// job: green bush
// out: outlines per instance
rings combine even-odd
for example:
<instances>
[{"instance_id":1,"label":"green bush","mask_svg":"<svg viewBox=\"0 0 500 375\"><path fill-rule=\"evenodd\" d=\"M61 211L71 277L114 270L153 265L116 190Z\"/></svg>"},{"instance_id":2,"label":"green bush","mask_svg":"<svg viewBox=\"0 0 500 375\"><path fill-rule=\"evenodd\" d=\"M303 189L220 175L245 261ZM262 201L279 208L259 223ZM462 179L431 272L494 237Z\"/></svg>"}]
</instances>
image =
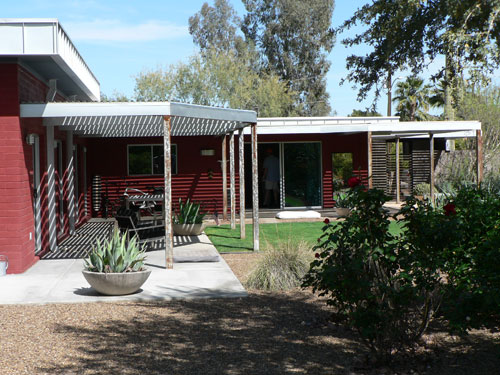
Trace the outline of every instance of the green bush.
<instances>
[{"instance_id":1,"label":"green bush","mask_svg":"<svg viewBox=\"0 0 500 375\"><path fill-rule=\"evenodd\" d=\"M422 248L435 254L440 269L446 276L446 281L442 285L444 297L442 312L452 330L464 333L470 328L495 327L500 321L500 197L493 192L472 187L461 188L451 203L438 210L420 203L418 208L407 209L405 214L408 230L407 235L408 241L414 248Z\"/></svg>"},{"instance_id":2,"label":"green bush","mask_svg":"<svg viewBox=\"0 0 500 375\"><path fill-rule=\"evenodd\" d=\"M414 195L419 196L429 196L430 194L430 184L426 183L420 183L416 185L413 190Z\"/></svg>"},{"instance_id":3,"label":"green bush","mask_svg":"<svg viewBox=\"0 0 500 375\"><path fill-rule=\"evenodd\" d=\"M393 234L389 231L389 216L382 206L389 199L383 192L356 187L349 200L354 208L347 220L331 225L327 219L316 249L316 257L304 279L303 287L312 287L314 292L327 297L327 303L336 308L337 316L356 330L380 360L387 360L393 352L415 345L431 321L439 312L452 332L466 333L471 328L498 327L500 318L500 196L490 191L467 187L462 188L452 200L442 206L433 206L430 201L418 201L411 197L394 217L402 229L401 233Z\"/></svg>"},{"instance_id":4,"label":"green bush","mask_svg":"<svg viewBox=\"0 0 500 375\"><path fill-rule=\"evenodd\" d=\"M246 284L249 288L274 291L287 290L301 285L301 281L308 270L312 260L311 245L305 242L295 242L289 239L287 242L279 242L276 246L268 245L261 258L247 280Z\"/></svg>"},{"instance_id":5,"label":"green bush","mask_svg":"<svg viewBox=\"0 0 500 375\"><path fill-rule=\"evenodd\" d=\"M440 300L439 287L439 278L432 266L432 257L426 257L431 264L419 261L419 254L410 251L402 239L402 234L394 234L389 230L390 216L381 206L390 199L381 191L375 189L366 191L359 185L351 196L351 202L354 208L347 219L335 226L326 221L319 244L315 247L316 257L304 279L303 286L310 287L321 296L328 297L327 303L336 309L337 317L358 331L362 338L380 361L387 360L393 352L412 345L416 342L425 330L439 305Z\"/></svg>"},{"instance_id":6,"label":"green bush","mask_svg":"<svg viewBox=\"0 0 500 375\"><path fill-rule=\"evenodd\" d=\"M88 271L97 272L113 273L132 272L143 270L145 257L144 247L140 247L135 236L131 240L127 242L127 233L122 234L116 229L112 237L102 243L98 240L96 245L89 254L89 256L85 261L85 267Z\"/></svg>"}]
</instances>

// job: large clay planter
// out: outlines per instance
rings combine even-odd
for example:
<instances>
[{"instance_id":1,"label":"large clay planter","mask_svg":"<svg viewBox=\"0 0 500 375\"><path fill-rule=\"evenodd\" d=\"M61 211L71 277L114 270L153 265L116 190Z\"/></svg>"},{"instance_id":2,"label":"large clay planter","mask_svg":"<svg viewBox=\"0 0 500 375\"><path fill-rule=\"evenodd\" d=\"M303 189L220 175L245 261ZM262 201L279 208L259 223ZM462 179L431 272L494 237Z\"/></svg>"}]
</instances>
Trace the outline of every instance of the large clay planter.
<instances>
[{"instance_id":1,"label":"large clay planter","mask_svg":"<svg viewBox=\"0 0 500 375\"><path fill-rule=\"evenodd\" d=\"M349 208L341 207L336 207L335 209L338 215L338 216L342 217L346 217L350 215L351 211Z\"/></svg>"},{"instance_id":2,"label":"large clay planter","mask_svg":"<svg viewBox=\"0 0 500 375\"><path fill-rule=\"evenodd\" d=\"M199 235L202 233L205 228L206 224L204 223L200 223L202 224L172 224L174 236L175 235L180 236L184 236Z\"/></svg>"},{"instance_id":3,"label":"large clay planter","mask_svg":"<svg viewBox=\"0 0 500 375\"><path fill-rule=\"evenodd\" d=\"M85 270L82 271L85 278L92 288L98 292L105 295L122 295L131 294L139 290L150 275L151 271L149 268L143 271L118 273L107 273L93 272Z\"/></svg>"}]
</instances>

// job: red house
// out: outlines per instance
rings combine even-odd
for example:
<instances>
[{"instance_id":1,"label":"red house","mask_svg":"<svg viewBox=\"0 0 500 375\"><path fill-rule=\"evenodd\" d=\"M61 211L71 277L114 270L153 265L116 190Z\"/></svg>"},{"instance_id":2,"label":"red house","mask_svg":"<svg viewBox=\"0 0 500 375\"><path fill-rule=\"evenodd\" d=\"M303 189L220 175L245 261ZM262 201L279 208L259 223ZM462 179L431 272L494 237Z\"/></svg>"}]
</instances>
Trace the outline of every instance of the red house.
<instances>
[{"instance_id":1,"label":"red house","mask_svg":"<svg viewBox=\"0 0 500 375\"><path fill-rule=\"evenodd\" d=\"M257 119L253 111L213 108L175 103L100 103L99 83L57 20L2 20L0 31L0 253L9 257L9 273L24 272L45 253L58 250L58 243L73 233L74 229L93 217L108 216L128 187L147 191L162 186L171 203L187 197L202 202L207 211L223 213L232 200L231 212L244 211L245 206L267 203L275 209L333 208L333 191L352 173L358 175L369 185L382 188L397 198L404 193L410 194L413 186L422 181L433 182L434 158L446 149L446 141L453 138L476 137L481 145L480 122L429 122L411 123L399 122L397 117L347 118L275 118ZM262 183L258 184L256 178L262 176L264 158L271 152L279 159L278 198L266 203ZM398 163L391 171L388 154L390 142L403 142L403 154L395 157L408 158L408 164Z\"/></svg>"}]
</instances>

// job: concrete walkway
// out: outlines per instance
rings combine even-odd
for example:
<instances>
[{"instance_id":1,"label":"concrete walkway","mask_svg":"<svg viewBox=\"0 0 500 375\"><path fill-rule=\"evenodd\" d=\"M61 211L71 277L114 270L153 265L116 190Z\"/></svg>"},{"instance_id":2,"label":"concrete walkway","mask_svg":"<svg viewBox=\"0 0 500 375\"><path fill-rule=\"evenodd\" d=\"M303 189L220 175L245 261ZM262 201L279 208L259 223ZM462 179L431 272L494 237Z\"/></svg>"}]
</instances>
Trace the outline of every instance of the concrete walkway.
<instances>
[{"instance_id":1,"label":"concrete walkway","mask_svg":"<svg viewBox=\"0 0 500 375\"><path fill-rule=\"evenodd\" d=\"M88 285L81 272L84 264L84 259L63 259L41 260L23 274L0 276L0 304L27 304L70 303L167 300L179 299L244 297L248 294L222 257L218 262L199 262L175 263L173 271L165 269L165 254L164 250L147 251L147 258L146 265L153 271L140 291L134 294L125 296L102 296L98 294ZM181 246L174 247L174 257L186 256L189 252L198 253L216 250L206 235L201 235L186 243Z\"/></svg>"}]
</instances>

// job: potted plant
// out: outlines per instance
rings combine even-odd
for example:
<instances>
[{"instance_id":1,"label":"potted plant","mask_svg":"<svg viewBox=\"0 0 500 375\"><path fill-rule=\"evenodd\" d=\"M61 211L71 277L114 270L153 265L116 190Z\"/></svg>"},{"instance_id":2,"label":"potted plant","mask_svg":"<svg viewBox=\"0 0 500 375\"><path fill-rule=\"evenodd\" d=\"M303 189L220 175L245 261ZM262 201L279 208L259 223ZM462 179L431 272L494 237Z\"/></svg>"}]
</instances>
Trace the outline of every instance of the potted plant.
<instances>
[{"instance_id":1,"label":"potted plant","mask_svg":"<svg viewBox=\"0 0 500 375\"><path fill-rule=\"evenodd\" d=\"M420 183L414 186L413 193L416 199L423 201L424 199L425 198L430 196L430 184L426 183Z\"/></svg>"},{"instance_id":2,"label":"potted plant","mask_svg":"<svg viewBox=\"0 0 500 375\"><path fill-rule=\"evenodd\" d=\"M203 223L203 219L206 215L206 213L201 213L200 210L201 205L195 202L191 202L188 198L184 204L181 199L179 199L179 207L178 214L174 213L173 229L174 235L198 235L202 233L206 225Z\"/></svg>"},{"instance_id":3,"label":"potted plant","mask_svg":"<svg viewBox=\"0 0 500 375\"><path fill-rule=\"evenodd\" d=\"M93 248L85 262L85 268L82 272L87 281L97 292L107 295L123 295L133 293L140 289L151 273L151 270L144 268L145 254L144 246L140 247L135 236L131 240L127 242L127 233L121 233L116 229L112 237L102 243L98 240L96 246Z\"/></svg>"},{"instance_id":4,"label":"potted plant","mask_svg":"<svg viewBox=\"0 0 500 375\"><path fill-rule=\"evenodd\" d=\"M342 217L345 217L349 215L351 211L351 206L349 198L350 196L348 192L339 192L334 195L335 207L337 214Z\"/></svg>"}]
</instances>

